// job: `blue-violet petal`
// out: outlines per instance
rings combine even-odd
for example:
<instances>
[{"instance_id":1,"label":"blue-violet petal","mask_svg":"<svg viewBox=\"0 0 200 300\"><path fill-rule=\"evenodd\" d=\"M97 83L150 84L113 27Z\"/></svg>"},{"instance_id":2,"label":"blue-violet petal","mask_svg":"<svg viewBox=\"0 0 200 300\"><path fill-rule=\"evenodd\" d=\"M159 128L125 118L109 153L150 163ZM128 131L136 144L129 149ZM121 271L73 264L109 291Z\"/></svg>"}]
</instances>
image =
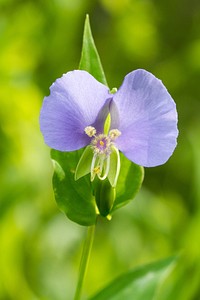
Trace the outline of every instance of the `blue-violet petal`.
<instances>
[{"instance_id":1,"label":"blue-violet petal","mask_svg":"<svg viewBox=\"0 0 200 300\"><path fill-rule=\"evenodd\" d=\"M85 127L94 124L99 117L99 113L102 109L106 101L110 96L108 88L96 80L95 78L85 71L75 70L76 71L68 72L54 82L50 88L50 95L44 99L40 115L40 127L47 145L54 149L62 151L73 151L81 148L89 144L89 138L84 131ZM101 115L101 124L98 125L99 130L103 130L103 123L106 117ZM103 108L103 112L107 113L107 111Z\"/></svg>"},{"instance_id":2,"label":"blue-violet petal","mask_svg":"<svg viewBox=\"0 0 200 300\"><path fill-rule=\"evenodd\" d=\"M147 167L151 167L163 164L167 161L172 154L176 146L178 133L177 124L177 115L176 106L174 101L161 81L153 75L145 70L139 69L128 74L125 78L121 87L113 97L113 100L117 108L119 114L118 127L122 135L116 140L116 145L124 154L128 158L135 163Z\"/></svg>"}]
</instances>

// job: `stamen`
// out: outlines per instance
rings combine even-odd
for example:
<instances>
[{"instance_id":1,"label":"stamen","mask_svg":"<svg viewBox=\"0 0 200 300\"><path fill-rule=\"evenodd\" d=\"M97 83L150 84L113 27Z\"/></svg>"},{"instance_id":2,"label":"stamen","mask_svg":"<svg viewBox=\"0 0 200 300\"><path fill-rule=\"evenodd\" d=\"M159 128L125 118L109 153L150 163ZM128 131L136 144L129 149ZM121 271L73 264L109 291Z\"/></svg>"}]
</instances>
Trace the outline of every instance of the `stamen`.
<instances>
[{"instance_id":1,"label":"stamen","mask_svg":"<svg viewBox=\"0 0 200 300\"><path fill-rule=\"evenodd\" d=\"M105 172L103 176L100 175L102 174L98 175L98 178L101 180L105 180L103 179L107 178L109 172L110 166L110 155L105 159L106 163L106 168Z\"/></svg>"},{"instance_id":2,"label":"stamen","mask_svg":"<svg viewBox=\"0 0 200 300\"><path fill-rule=\"evenodd\" d=\"M94 173L98 175L100 172L100 166L98 166L94 168L93 171Z\"/></svg>"},{"instance_id":3,"label":"stamen","mask_svg":"<svg viewBox=\"0 0 200 300\"><path fill-rule=\"evenodd\" d=\"M100 171L98 175L99 179L103 171L104 159L103 157L100 157L100 164L99 165Z\"/></svg>"},{"instance_id":4,"label":"stamen","mask_svg":"<svg viewBox=\"0 0 200 300\"><path fill-rule=\"evenodd\" d=\"M87 126L87 128L86 126L84 130L86 134L90 137L96 136L95 135L96 133L96 129L92 126Z\"/></svg>"},{"instance_id":5,"label":"stamen","mask_svg":"<svg viewBox=\"0 0 200 300\"><path fill-rule=\"evenodd\" d=\"M95 166L94 168L96 160L97 156L97 155L94 154L93 157L90 170L91 176L91 181L93 181L96 175L95 171L94 173Z\"/></svg>"},{"instance_id":6,"label":"stamen","mask_svg":"<svg viewBox=\"0 0 200 300\"><path fill-rule=\"evenodd\" d=\"M92 126L87 126L84 130L86 134L90 137L92 137L90 145L92 150L94 154L92 160L90 168L91 176L91 181L93 181L96 175L97 175L100 180L103 180L107 178L110 170L110 166L112 159L111 161L110 155L112 155L113 150L116 151L115 147L114 146L114 142L121 134L121 133L118 129L114 129L110 130L107 134L104 133L96 134L96 129ZM116 183L119 173L119 168L120 164L117 164L116 174L115 175L113 179L112 177L113 184L116 185Z\"/></svg>"},{"instance_id":7,"label":"stamen","mask_svg":"<svg viewBox=\"0 0 200 300\"><path fill-rule=\"evenodd\" d=\"M109 136L111 139L111 140L115 140L117 138L121 135L121 132L117 129L112 129L111 131L110 129Z\"/></svg>"}]
</instances>

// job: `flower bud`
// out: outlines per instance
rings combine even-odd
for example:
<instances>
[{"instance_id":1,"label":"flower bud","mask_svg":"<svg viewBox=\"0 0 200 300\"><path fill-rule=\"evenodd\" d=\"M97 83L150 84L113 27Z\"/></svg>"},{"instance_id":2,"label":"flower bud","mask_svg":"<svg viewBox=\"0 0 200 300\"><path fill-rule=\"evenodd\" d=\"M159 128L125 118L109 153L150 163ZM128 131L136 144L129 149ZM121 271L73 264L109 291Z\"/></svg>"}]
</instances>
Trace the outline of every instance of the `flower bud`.
<instances>
[{"instance_id":1,"label":"flower bud","mask_svg":"<svg viewBox=\"0 0 200 300\"><path fill-rule=\"evenodd\" d=\"M115 188L111 186L110 181L106 179L102 181L100 180L99 180L96 186L95 197L96 203L100 213L103 217L106 217L110 212L113 206L115 199L116 194L115 192Z\"/></svg>"}]
</instances>

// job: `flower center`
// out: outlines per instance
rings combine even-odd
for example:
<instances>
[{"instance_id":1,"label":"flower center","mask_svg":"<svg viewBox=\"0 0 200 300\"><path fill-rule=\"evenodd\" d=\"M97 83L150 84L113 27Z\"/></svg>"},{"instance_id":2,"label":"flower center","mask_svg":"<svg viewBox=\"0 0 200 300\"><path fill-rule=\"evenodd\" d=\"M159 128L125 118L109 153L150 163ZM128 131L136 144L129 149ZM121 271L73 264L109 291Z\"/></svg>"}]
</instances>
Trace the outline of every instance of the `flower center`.
<instances>
[{"instance_id":1,"label":"flower center","mask_svg":"<svg viewBox=\"0 0 200 300\"><path fill-rule=\"evenodd\" d=\"M95 128L91 126L87 126L84 131L88 136L92 138L90 144L94 154L93 157L91 165L91 180L93 181L96 175L97 175L99 179L104 180L108 175L108 174L110 167L110 155L112 152L112 147L113 149L115 143L114 142L121 134L121 132L117 129L113 129L109 131L107 135L102 133L98 134L96 134L96 130Z\"/></svg>"},{"instance_id":2,"label":"flower center","mask_svg":"<svg viewBox=\"0 0 200 300\"><path fill-rule=\"evenodd\" d=\"M93 150L94 154L103 155L107 156L108 155L111 153L111 148L112 142L110 138L104 134L98 134L100 135L95 135L91 141L91 146Z\"/></svg>"},{"instance_id":3,"label":"flower center","mask_svg":"<svg viewBox=\"0 0 200 300\"><path fill-rule=\"evenodd\" d=\"M100 146L104 146L105 142L104 144L104 141L101 140L99 143L100 143Z\"/></svg>"}]
</instances>

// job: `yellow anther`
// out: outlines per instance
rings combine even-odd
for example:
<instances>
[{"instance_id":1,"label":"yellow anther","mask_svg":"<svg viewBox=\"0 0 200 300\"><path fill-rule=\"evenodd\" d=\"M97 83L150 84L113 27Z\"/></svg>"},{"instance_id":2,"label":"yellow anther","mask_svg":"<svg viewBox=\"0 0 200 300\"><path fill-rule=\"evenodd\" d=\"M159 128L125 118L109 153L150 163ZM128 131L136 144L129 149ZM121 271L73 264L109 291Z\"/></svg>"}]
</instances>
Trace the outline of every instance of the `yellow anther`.
<instances>
[{"instance_id":1,"label":"yellow anther","mask_svg":"<svg viewBox=\"0 0 200 300\"><path fill-rule=\"evenodd\" d=\"M104 146L104 143L101 139L100 142L99 142L101 146Z\"/></svg>"},{"instance_id":2,"label":"yellow anther","mask_svg":"<svg viewBox=\"0 0 200 300\"><path fill-rule=\"evenodd\" d=\"M98 166L94 168L93 171L94 174L99 174L100 172L100 166Z\"/></svg>"},{"instance_id":3,"label":"yellow anther","mask_svg":"<svg viewBox=\"0 0 200 300\"><path fill-rule=\"evenodd\" d=\"M110 129L109 136L112 140L114 140L120 136L121 134L121 132L117 129L112 129L111 131Z\"/></svg>"},{"instance_id":4,"label":"yellow anther","mask_svg":"<svg viewBox=\"0 0 200 300\"><path fill-rule=\"evenodd\" d=\"M92 126L87 126L84 130L86 134L90 137L96 136L95 135L96 133L96 129Z\"/></svg>"}]
</instances>

